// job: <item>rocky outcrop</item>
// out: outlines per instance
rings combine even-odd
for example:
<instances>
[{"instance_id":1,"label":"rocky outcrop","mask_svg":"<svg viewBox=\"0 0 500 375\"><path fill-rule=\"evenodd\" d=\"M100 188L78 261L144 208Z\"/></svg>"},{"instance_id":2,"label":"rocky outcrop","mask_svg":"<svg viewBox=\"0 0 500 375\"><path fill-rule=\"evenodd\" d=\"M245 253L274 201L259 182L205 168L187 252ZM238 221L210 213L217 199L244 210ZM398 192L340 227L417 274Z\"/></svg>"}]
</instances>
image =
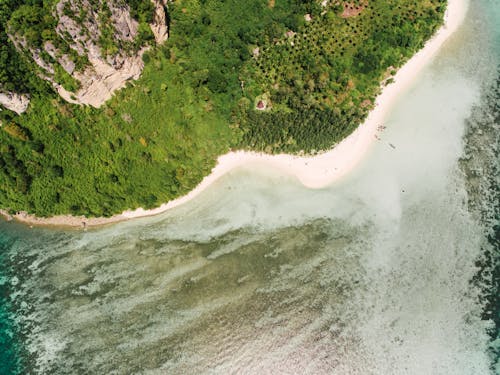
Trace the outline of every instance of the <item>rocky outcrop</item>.
<instances>
[{"instance_id":1,"label":"rocky outcrop","mask_svg":"<svg viewBox=\"0 0 500 375\"><path fill-rule=\"evenodd\" d=\"M19 114L25 112L28 106L30 101L28 96L15 93L11 92L0 92L0 104L6 108Z\"/></svg>"},{"instance_id":2,"label":"rocky outcrop","mask_svg":"<svg viewBox=\"0 0 500 375\"><path fill-rule=\"evenodd\" d=\"M95 107L99 107L110 98L115 91L125 86L127 81L133 79L138 79L143 69L142 50L137 56L133 56L122 59L119 68L110 64L98 58L89 58L91 65L83 73L75 72L74 77L80 82L81 87L76 93L66 90L62 85L54 84L60 96L67 101L76 104L87 104Z\"/></svg>"},{"instance_id":3,"label":"rocky outcrop","mask_svg":"<svg viewBox=\"0 0 500 375\"><path fill-rule=\"evenodd\" d=\"M138 27L138 22L132 18L131 19L130 12L128 6L123 6L117 7L115 6L110 8L112 14L111 17L111 21L114 26L115 32L116 32L115 37L122 41L133 41L137 35Z\"/></svg>"},{"instance_id":4,"label":"rocky outcrop","mask_svg":"<svg viewBox=\"0 0 500 375\"><path fill-rule=\"evenodd\" d=\"M86 55L89 63L83 71L75 71L73 67L63 55L56 61L80 84L80 89L75 92L68 91L62 85L54 83L59 94L66 100L73 103L91 105L95 107L99 107L112 96L113 92L125 86L127 80L136 79L140 76L143 66L142 57L143 49L132 55L120 50L116 54L104 55L101 50L99 43L103 25L99 15L93 9L88 0L62 0L56 5L56 10L59 21L56 30L61 37L70 35L71 39L71 48L77 51L79 55ZM137 35L138 22L131 17L128 5L120 5L113 1L106 1L111 14L108 21L114 32L114 38L119 42L132 42ZM83 9L87 10L87 17L81 22L69 17L64 10L68 5L75 14Z\"/></svg>"},{"instance_id":5,"label":"rocky outcrop","mask_svg":"<svg viewBox=\"0 0 500 375\"><path fill-rule=\"evenodd\" d=\"M138 79L144 66L142 56L149 46L145 45L139 48L134 44L138 35L139 23L130 16L130 7L123 0L60 0L55 7L54 15L57 20L56 33L73 51L64 53L55 46L59 45L51 41L45 42L42 50L29 48L21 36L10 36L18 49L28 50L36 64L40 67L39 75L51 82L62 98L72 103L89 105L99 107L112 96L115 91L125 86L127 81ZM151 0L155 7L154 18L150 26L157 44L162 44L168 37L168 26L166 10L166 0ZM57 78L58 70L57 63L79 86L78 90L70 91ZM104 33L111 41L111 48L103 49L103 37ZM75 54L80 60L84 59L85 64L76 63Z\"/></svg>"},{"instance_id":6,"label":"rocky outcrop","mask_svg":"<svg viewBox=\"0 0 500 375\"><path fill-rule=\"evenodd\" d=\"M166 0L152 0L155 7L153 21L150 26L153 33L155 37L156 44L162 44L168 39L169 33L167 21L166 6Z\"/></svg>"}]
</instances>

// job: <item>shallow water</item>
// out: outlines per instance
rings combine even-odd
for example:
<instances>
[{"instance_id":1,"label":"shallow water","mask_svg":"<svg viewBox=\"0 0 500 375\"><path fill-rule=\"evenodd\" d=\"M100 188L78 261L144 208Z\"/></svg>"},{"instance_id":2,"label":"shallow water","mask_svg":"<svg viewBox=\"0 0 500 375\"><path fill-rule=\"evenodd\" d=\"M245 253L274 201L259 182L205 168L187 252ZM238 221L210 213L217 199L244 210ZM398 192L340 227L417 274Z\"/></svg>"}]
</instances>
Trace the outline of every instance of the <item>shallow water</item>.
<instances>
[{"instance_id":1,"label":"shallow water","mask_svg":"<svg viewBox=\"0 0 500 375\"><path fill-rule=\"evenodd\" d=\"M20 360L25 372L52 373L99 373L193 374L198 373L307 374L490 374L495 359L490 348L493 321L485 316L485 295L495 293L487 279L474 283L486 248L484 210L491 208L486 203L480 211L471 209L470 202L485 200L470 187L471 176L458 164L464 148L463 134L474 121L470 109L479 104L495 78L500 48L495 19L500 11L496 1L475 1L466 23L407 92L403 94L385 123L387 127L362 163L350 175L326 189L307 190L299 182L272 169L252 166L229 173L193 201L157 217L145 218L89 232L29 229L13 223L0 223L2 264L2 304L15 314L8 327L19 344L16 348L12 339L6 341L13 353L4 363ZM492 143L488 136L480 144Z\"/></svg>"}]
</instances>

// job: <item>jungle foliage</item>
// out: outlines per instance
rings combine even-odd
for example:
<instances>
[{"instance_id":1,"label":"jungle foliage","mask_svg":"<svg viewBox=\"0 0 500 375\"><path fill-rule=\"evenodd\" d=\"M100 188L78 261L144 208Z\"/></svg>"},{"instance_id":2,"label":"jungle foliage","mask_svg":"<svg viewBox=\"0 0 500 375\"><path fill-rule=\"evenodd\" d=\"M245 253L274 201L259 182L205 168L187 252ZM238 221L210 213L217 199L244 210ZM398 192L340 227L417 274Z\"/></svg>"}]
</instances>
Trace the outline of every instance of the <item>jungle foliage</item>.
<instances>
[{"instance_id":1,"label":"jungle foliage","mask_svg":"<svg viewBox=\"0 0 500 375\"><path fill-rule=\"evenodd\" d=\"M8 41L1 44L0 65L0 85L24 92L29 92L32 98L29 110L20 117L6 110L0 112L0 206L16 211L23 210L42 216L71 213L92 216L108 216L130 208L156 206L188 192L214 167L217 156L231 149L240 148L271 152L313 152L327 149L346 136L366 117L380 88L380 83L424 44L441 23L446 4L445 0L374 0L350 2L356 14L346 17L344 10L348 3L331 1L325 9L317 0L224 0L176 0L168 5L171 38L163 45L144 54L145 68L140 80L129 84L99 109L74 105L64 102L36 77L28 62ZM0 0L1 28L7 25L21 5L41 4L40 0L22 1ZM153 9L143 1L128 1L134 17L148 23ZM256 109L259 101L265 101L265 110Z\"/></svg>"}]
</instances>

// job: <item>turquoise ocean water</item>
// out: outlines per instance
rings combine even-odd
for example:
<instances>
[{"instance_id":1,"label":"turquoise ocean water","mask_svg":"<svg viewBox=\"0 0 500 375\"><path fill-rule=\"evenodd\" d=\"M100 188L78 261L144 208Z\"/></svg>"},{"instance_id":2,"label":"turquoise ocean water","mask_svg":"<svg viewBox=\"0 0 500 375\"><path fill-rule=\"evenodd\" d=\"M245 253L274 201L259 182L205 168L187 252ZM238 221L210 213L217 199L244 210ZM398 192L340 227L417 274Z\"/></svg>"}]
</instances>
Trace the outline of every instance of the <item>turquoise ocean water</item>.
<instances>
[{"instance_id":1,"label":"turquoise ocean water","mask_svg":"<svg viewBox=\"0 0 500 375\"><path fill-rule=\"evenodd\" d=\"M386 122L387 129L364 160L347 178L325 189L309 190L290 177L262 167L243 168L228 174L198 198L166 214L86 232L30 228L11 222L0 221L0 374L46 373L63 374L143 373L148 374L235 373L318 374L499 374L499 335L500 315L499 292L498 165L500 50L500 4L494 0L473 0L466 22L396 105Z\"/></svg>"},{"instance_id":2,"label":"turquoise ocean water","mask_svg":"<svg viewBox=\"0 0 500 375\"><path fill-rule=\"evenodd\" d=\"M14 310L9 302L9 295L8 284L9 280L5 274L5 269L2 269L4 275L1 276L0 281L1 294L0 295L0 348L3 348L0 351L0 373L4 374L19 373L20 345L14 324L13 317ZM7 232L0 236L0 260L1 264L6 264L6 253L11 244Z\"/></svg>"}]
</instances>

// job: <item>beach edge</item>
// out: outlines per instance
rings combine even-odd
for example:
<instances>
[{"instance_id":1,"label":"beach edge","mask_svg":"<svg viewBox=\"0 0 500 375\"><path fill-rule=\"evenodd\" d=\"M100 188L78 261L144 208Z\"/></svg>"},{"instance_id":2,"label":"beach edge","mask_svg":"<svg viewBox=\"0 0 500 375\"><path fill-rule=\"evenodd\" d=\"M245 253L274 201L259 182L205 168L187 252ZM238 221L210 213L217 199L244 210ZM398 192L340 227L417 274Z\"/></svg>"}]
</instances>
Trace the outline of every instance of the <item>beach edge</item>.
<instances>
[{"instance_id":1,"label":"beach edge","mask_svg":"<svg viewBox=\"0 0 500 375\"><path fill-rule=\"evenodd\" d=\"M396 101L399 95L403 92L413 83L417 76L430 62L445 42L459 27L465 18L469 4L469 0L448 0L443 24L433 36L425 44L423 48L414 55L399 69L394 77L394 83L383 87L381 93L377 96L374 107L364 122L360 125L347 137L329 151L313 156L301 156L286 154L271 155L248 151L232 151L219 157L216 165L208 175L192 190L187 194L163 204L156 208L147 210L142 208L127 210L114 216L89 218L83 216L61 215L44 218L22 212L11 215L8 211L0 209L0 215L9 220L13 220L31 226L38 226L80 228L98 227L137 218L157 215L179 206L193 199L205 190L221 177L238 167L252 165L266 165L279 170L284 173L295 177L305 186L311 188L321 188L331 184L349 173L364 157L377 137L377 133L381 128L384 120Z\"/></svg>"}]
</instances>

